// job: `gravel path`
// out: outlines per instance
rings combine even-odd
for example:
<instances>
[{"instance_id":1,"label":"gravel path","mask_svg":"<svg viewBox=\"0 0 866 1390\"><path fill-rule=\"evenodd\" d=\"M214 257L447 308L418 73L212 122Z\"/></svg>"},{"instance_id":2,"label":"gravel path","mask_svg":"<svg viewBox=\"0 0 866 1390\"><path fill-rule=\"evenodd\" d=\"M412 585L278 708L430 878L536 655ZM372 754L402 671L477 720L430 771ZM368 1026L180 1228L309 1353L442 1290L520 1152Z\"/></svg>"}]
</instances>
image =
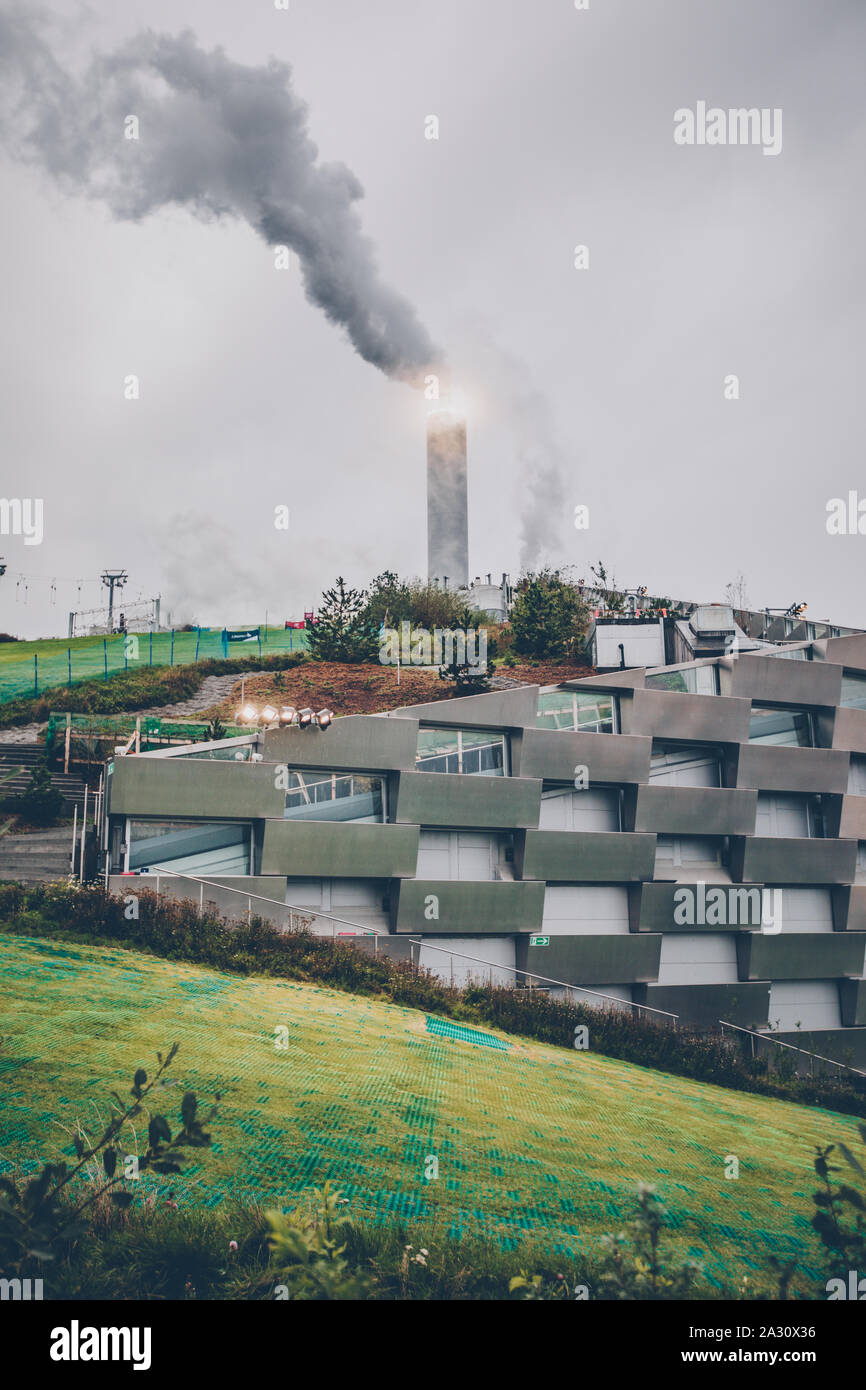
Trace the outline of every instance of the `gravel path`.
<instances>
[{"instance_id":1,"label":"gravel path","mask_svg":"<svg viewBox=\"0 0 866 1390\"><path fill-rule=\"evenodd\" d=\"M35 744L38 740L38 735L47 728L47 723L34 723L23 725L0 729L0 743L7 744Z\"/></svg>"},{"instance_id":2,"label":"gravel path","mask_svg":"<svg viewBox=\"0 0 866 1390\"><path fill-rule=\"evenodd\" d=\"M220 676L209 676L204 678L197 692L186 700L175 704L147 709L133 712L137 714L170 718L183 718L200 712L223 700L241 680L241 674L234 673ZM251 671L243 673L245 679L270 673L264 671Z\"/></svg>"}]
</instances>

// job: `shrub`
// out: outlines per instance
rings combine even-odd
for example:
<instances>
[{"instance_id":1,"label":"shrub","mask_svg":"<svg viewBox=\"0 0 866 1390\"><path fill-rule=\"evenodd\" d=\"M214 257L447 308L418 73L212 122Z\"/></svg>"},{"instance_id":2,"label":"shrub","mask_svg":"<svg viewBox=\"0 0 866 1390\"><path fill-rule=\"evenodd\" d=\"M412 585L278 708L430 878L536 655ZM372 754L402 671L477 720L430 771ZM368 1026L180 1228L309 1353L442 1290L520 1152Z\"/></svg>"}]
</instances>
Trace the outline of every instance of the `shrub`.
<instances>
[{"instance_id":1,"label":"shrub","mask_svg":"<svg viewBox=\"0 0 866 1390\"><path fill-rule=\"evenodd\" d=\"M844 1170L827 1162L831 1153L837 1149L849 1171L863 1180L865 1175L862 1163L840 1140L836 1145L816 1149L814 1168L823 1185L813 1196L815 1211L811 1223L834 1267L840 1263L845 1268L861 1272L866 1271L866 1185L861 1181L862 1192L847 1183L835 1184L833 1175ZM858 1125L861 1140L866 1144L866 1125Z\"/></svg>"},{"instance_id":2,"label":"shrub","mask_svg":"<svg viewBox=\"0 0 866 1390\"><path fill-rule=\"evenodd\" d=\"M327 1180L322 1189L314 1189L312 1213L300 1206L287 1216L274 1210L266 1213L275 1282L274 1298L295 1301L353 1300L371 1297L374 1282L370 1274L350 1264L346 1254L349 1224L340 1210L344 1200Z\"/></svg>"},{"instance_id":3,"label":"shrub","mask_svg":"<svg viewBox=\"0 0 866 1390\"><path fill-rule=\"evenodd\" d=\"M640 1183L637 1189L638 1211L626 1231L602 1237L603 1257L599 1268L597 1296L629 1301L691 1298L702 1274L702 1267L692 1260L670 1263L664 1249L664 1234L671 1224L670 1216L654 1186ZM518 1292L522 1300L552 1300L572 1297L565 1275L559 1273L553 1278L522 1272L509 1283L509 1292ZM589 1289L575 1290L575 1296L589 1297Z\"/></svg>"}]
</instances>

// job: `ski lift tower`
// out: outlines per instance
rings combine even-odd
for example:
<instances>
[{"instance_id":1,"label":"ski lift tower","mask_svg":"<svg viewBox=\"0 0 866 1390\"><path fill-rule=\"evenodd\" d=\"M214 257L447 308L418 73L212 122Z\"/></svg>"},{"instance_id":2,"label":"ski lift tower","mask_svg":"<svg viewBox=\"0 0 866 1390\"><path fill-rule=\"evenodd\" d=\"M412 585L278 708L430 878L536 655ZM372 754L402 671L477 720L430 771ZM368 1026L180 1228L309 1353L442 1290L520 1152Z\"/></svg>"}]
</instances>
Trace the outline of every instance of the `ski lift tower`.
<instances>
[{"instance_id":1,"label":"ski lift tower","mask_svg":"<svg viewBox=\"0 0 866 1390\"><path fill-rule=\"evenodd\" d=\"M101 581L109 590L108 617L108 630L113 632L113 613L115 588L121 589L127 582L128 575L125 569L108 569L101 574Z\"/></svg>"}]
</instances>

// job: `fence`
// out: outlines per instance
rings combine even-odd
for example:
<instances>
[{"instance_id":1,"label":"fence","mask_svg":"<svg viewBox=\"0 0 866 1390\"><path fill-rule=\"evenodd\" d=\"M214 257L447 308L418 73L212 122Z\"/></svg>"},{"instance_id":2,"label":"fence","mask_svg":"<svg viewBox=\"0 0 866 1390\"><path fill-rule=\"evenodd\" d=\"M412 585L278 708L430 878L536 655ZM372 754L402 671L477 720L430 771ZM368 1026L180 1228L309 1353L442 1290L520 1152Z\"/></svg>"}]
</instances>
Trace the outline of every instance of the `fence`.
<instances>
[{"instance_id":1,"label":"fence","mask_svg":"<svg viewBox=\"0 0 866 1390\"><path fill-rule=\"evenodd\" d=\"M821 1067L833 1067L838 1070L847 1072L866 1080L866 1073L845 1063L812 1052L774 1037L768 1033L758 1033L752 1030L720 1020L719 1024L723 1037L727 1037L727 1029L740 1036L736 1040L744 1049L749 1038L750 1055L754 1059L763 1053L768 1056L768 1061L775 1056L777 1061L785 1053L796 1054L797 1061L790 1059L798 1072L808 1065L809 1076L815 1076L815 1062L821 1063ZM771 1047L782 1049L782 1053L772 1054Z\"/></svg>"},{"instance_id":2,"label":"fence","mask_svg":"<svg viewBox=\"0 0 866 1390\"><path fill-rule=\"evenodd\" d=\"M115 634L68 640L61 639L38 642L5 643L0 646L0 703L19 698L35 697L49 689L107 678L121 671L134 671L142 668L187 665L206 659L220 660L281 655L306 650L306 632L301 629L263 627L250 629L254 636L236 641L231 629L213 628Z\"/></svg>"},{"instance_id":3,"label":"fence","mask_svg":"<svg viewBox=\"0 0 866 1390\"><path fill-rule=\"evenodd\" d=\"M116 746L138 735L139 750L143 752L171 746L192 744L208 741L210 724L204 720L173 720L152 716L132 714L106 715L51 712L45 738L48 753L66 749L66 735L69 730L69 750L72 761L97 761L111 756ZM224 726L223 739L230 739L250 735L250 727L230 724ZM234 758L237 750L233 749L224 756Z\"/></svg>"}]
</instances>

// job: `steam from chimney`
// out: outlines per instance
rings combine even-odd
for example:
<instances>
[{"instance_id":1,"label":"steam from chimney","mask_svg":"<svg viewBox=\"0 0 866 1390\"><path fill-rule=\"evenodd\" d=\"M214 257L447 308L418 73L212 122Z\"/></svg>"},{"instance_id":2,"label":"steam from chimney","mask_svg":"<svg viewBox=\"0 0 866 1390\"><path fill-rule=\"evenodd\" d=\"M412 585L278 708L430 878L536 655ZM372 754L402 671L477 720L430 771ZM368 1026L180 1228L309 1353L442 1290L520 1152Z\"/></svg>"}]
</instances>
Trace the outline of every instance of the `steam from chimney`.
<instances>
[{"instance_id":1,"label":"steam from chimney","mask_svg":"<svg viewBox=\"0 0 866 1390\"><path fill-rule=\"evenodd\" d=\"M306 297L344 331L359 355L390 377L418 386L441 358L410 303L381 280L372 241L363 234L356 206L364 191L356 176L343 163L321 163L307 129L307 107L291 89L289 66L274 59L259 68L234 62L220 48L206 53L189 30L175 37L146 30L111 53L96 55L82 79L62 68L24 7L6 4L0 7L0 138L12 156L43 168L68 192L103 202L117 219L135 221L169 205L181 206L205 222L227 217L244 219L270 246L286 245L298 255ZM137 117L139 139L125 138L125 121Z\"/></svg>"}]
</instances>

